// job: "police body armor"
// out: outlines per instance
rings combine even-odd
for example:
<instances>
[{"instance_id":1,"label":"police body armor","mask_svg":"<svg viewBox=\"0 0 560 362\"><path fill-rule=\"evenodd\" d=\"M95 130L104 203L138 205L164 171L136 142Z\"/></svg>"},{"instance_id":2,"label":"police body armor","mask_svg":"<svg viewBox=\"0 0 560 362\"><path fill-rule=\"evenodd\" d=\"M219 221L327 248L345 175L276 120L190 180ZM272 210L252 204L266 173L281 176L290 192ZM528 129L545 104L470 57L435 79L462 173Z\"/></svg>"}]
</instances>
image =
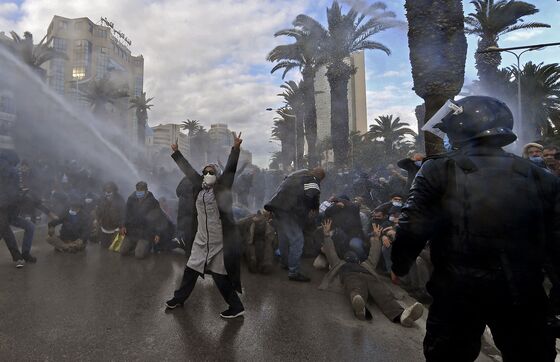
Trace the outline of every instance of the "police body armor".
<instances>
[{"instance_id":1,"label":"police body armor","mask_svg":"<svg viewBox=\"0 0 560 362\"><path fill-rule=\"evenodd\" d=\"M545 252L545 230L539 230L543 224L543 207L539 195L538 180L532 165L527 161L512 155L501 152L497 154L471 154L467 156L459 150L447 155L447 188L441 205L445 213L442 225L448 234L441 237L437 245L431 245L435 264L439 258L446 270L464 280L469 280L465 276L476 278L476 284L482 279L490 283L497 282L506 282L514 300L518 300L529 288L542 282L542 268Z\"/></svg>"}]
</instances>

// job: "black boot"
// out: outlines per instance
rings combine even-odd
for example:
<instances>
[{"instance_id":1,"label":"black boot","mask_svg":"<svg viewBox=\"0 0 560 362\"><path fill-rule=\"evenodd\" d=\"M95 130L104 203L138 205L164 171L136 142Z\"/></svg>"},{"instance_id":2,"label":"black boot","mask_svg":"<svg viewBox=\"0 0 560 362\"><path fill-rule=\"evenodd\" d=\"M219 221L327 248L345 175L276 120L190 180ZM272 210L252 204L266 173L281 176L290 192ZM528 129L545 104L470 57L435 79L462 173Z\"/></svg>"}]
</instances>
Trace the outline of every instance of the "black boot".
<instances>
[{"instance_id":1,"label":"black boot","mask_svg":"<svg viewBox=\"0 0 560 362\"><path fill-rule=\"evenodd\" d=\"M26 252L22 254L23 259L28 263L36 263L37 261L38 260L29 253L30 252Z\"/></svg>"}]
</instances>

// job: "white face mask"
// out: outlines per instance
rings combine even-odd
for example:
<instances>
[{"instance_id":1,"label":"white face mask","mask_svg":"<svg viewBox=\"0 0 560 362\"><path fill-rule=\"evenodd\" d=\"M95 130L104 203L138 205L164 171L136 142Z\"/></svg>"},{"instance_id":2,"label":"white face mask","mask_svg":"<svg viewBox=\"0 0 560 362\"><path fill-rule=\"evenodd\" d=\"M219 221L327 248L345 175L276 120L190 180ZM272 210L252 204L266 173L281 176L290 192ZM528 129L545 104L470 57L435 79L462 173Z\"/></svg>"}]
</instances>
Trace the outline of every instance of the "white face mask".
<instances>
[{"instance_id":1,"label":"white face mask","mask_svg":"<svg viewBox=\"0 0 560 362\"><path fill-rule=\"evenodd\" d=\"M398 222L399 219L397 217L391 216L390 215L389 220L390 222L394 223Z\"/></svg>"},{"instance_id":2,"label":"white face mask","mask_svg":"<svg viewBox=\"0 0 560 362\"><path fill-rule=\"evenodd\" d=\"M393 201L392 204L393 206L398 207L402 207L403 203L400 201Z\"/></svg>"},{"instance_id":3,"label":"white face mask","mask_svg":"<svg viewBox=\"0 0 560 362\"><path fill-rule=\"evenodd\" d=\"M207 174L203 176L203 180L206 185L211 186L215 184L217 179L216 175Z\"/></svg>"},{"instance_id":4,"label":"white face mask","mask_svg":"<svg viewBox=\"0 0 560 362\"><path fill-rule=\"evenodd\" d=\"M85 203L89 204L93 202L93 199L91 198L86 198L85 201Z\"/></svg>"}]
</instances>

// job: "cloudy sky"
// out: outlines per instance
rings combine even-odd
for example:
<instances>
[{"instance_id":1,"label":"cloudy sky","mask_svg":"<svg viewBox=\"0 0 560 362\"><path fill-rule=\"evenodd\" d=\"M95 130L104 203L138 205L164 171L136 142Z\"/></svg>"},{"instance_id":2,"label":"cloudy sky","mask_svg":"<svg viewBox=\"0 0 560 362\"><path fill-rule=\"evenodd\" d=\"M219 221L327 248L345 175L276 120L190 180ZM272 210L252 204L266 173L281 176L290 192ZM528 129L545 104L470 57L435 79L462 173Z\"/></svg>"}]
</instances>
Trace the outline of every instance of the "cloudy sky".
<instances>
[{"instance_id":1,"label":"cloudy sky","mask_svg":"<svg viewBox=\"0 0 560 362\"><path fill-rule=\"evenodd\" d=\"M232 130L243 131L244 145L253 152L255 162L261 166L266 166L271 153L279 147L269 139L272 116L265 108L281 106L281 102L276 95L282 82L279 75L270 75L271 64L265 60L268 51L287 40L272 37L277 30L289 27L296 14L305 13L325 23L326 8L332 0L71 0L0 0L0 31L31 31L37 39L42 39L53 16L76 17L88 17L96 23L101 16L107 17L133 41L131 49L134 54L142 54L145 59L145 91L155 98L155 106L150 114L150 124L177 123L189 118L198 119L206 126L218 122L227 123ZM368 123L381 114L394 114L415 125L414 107L422 101L413 93L407 45L406 29L393 29L377 35L374 39L386 45L393 51L390 57L381 52L367 52L366 57ZM550 29L521 31L503 37L500 41L502 47L560 41L557 26L560 22L560 2L553 0L532 0L542 11L530 20L548 23L554 26ZM558 59L559 48L555 47L524 55L523 61L552 62ZM477 77L474 62L476 38L470 37L466 84ZM387 0L386 4L401 20L405 20L403 1ZM504 53L503 65L511 65L515 60L513 56ZM466 14L473 10L472 5L464 0ZM346 4L364 0L345 0Z\"/></svg>"}]
</instances>

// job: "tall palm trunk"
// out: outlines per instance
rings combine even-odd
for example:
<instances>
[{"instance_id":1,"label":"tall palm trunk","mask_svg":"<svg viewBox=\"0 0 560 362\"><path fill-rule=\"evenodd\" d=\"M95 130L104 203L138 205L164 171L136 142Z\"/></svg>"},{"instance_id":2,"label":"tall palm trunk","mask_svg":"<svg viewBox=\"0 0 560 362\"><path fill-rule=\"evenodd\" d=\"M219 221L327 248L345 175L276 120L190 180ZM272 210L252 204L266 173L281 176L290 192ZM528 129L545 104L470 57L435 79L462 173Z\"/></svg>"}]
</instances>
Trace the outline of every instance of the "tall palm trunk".
<instances>
[{"instance_id":1,"label":"tall palm trunk","mask_svg":"<svg viewBox=\"0 0 560 362\"><path fill-rule=\"evenodd\" d=\"M492 85L496 84L498 69L502 59L500 52L486 53L478 53L478 51L486 50L490 47L499 47L495 37L482 37L478 43L477 53L475 53L476 66L481 85L485 93L489 94L493 93Z\"/></svg>"},{"instance_id":2,"label":"tall palm trunk","mask_svg":"<svg viewBox=\"0 0 560 362\"><path fill-rule=\"evenodd\" d=\"M444 104L447 99L453 99L460 91L463 85L467 46L464 28L464 14L461 0L406 0L405 6L407 19L409 23L408 37L414 85L414 89L417 95L424 99L426 108L424 123L428 121ZM433 155L442 151L442 140L429 133L425 133L426 155Z\"/></svg>"},{"instance_id":3,"label":"tall palm trunk","mask_svg":"<svg viewBox=\"0 0 560 362\"><path fill-rule=\"evenodd\" d=\"M304 95L304 115L305 137L307 141L308 153L308 166L313 167L318 164L317 147L317 119L315 97L315 88L314 84L315 78L315 69L311 68L305 68L302 73L303 77Z\"/></svg>"},{"instance_id":4,"label":"tall palm trunk","mask_svg":"<svg viewBox=\"0 0 560 362\"><path fill-rule=\"evenodd\" d=\"M304 114L303 110L295 112L295 126L296 134L295 141L297 146L295 151L297 150L294 157L297 157L297 161L294 166L297 166L297 168L304 168L303 162L304 150L305 146L304 123Z\"/></svg>"},{"instance_id":5,"label":"tall palm trunk","mask_svg":"<svg viewBox=\"0 0 560 362\"><path fill-rule=\"evenodd\" d=\"M137 115L137 135L138 143L141 147L145 145L145 131L146 123L147 121L143 115Z\"/></svg>"},{"instance_id":6,"label":"tall palm trunk","mask_svg":"<svg viewBox=\"0 0 560 362\"><path fill-rule=\"evenodd\" d=\"M352 72L352 68L343 61L335 62L328 66L326 74L330 87L331 123L331 134L335 166L340 169L346 166L348 157L349 147L348 136L349 138L349 120L348 97L348 85Z\"/></svg>"}]
</instances>

